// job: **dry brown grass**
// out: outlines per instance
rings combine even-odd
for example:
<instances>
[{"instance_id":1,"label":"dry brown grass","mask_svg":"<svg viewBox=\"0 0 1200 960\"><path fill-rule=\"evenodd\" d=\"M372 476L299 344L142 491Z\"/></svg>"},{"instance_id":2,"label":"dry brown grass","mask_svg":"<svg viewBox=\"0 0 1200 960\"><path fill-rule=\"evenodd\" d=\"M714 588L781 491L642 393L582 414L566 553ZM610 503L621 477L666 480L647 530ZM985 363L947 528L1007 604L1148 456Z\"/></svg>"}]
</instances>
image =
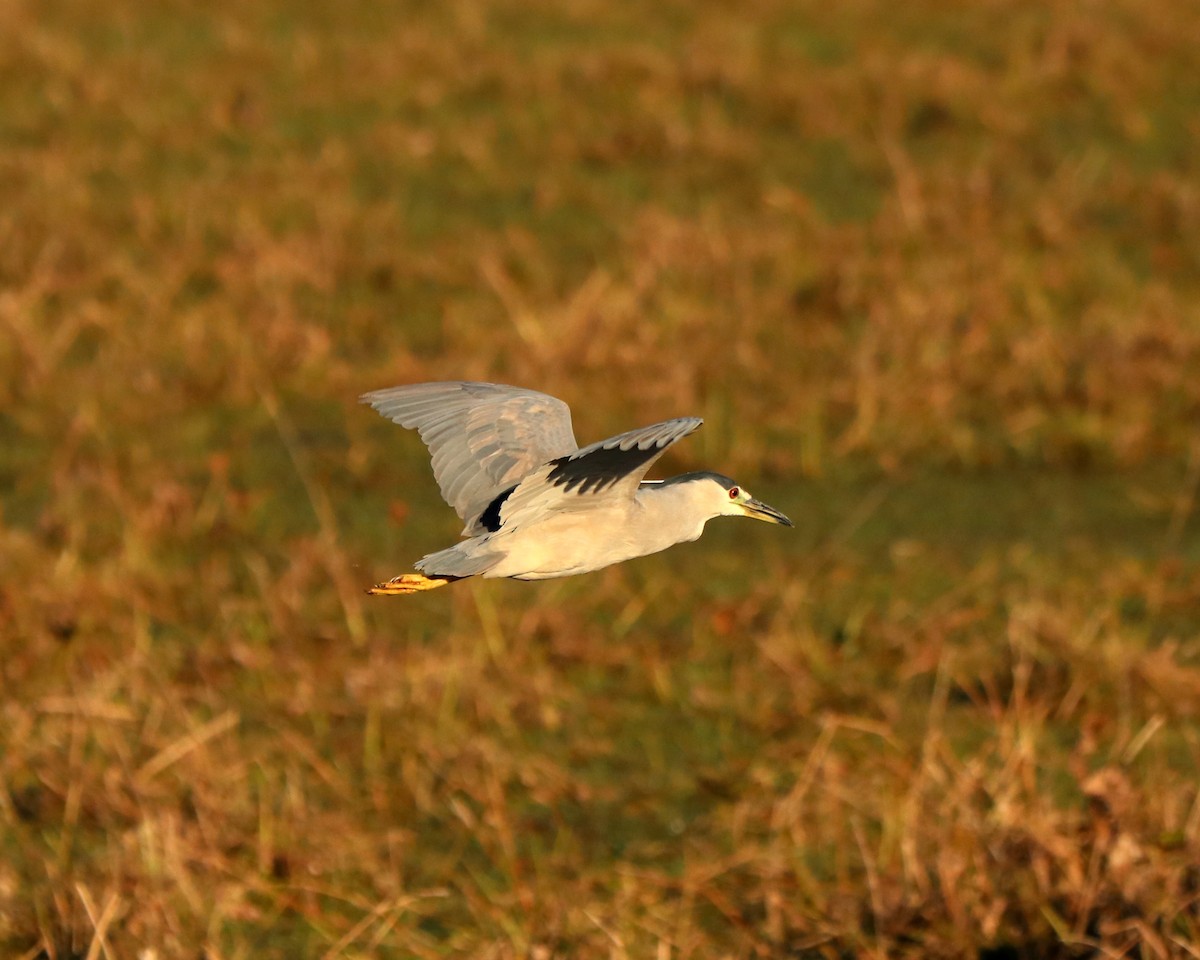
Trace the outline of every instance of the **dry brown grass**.
<instances>
[{"instance_id":1,"label":"dry brown grass","mask_svg":"<svg viewBox=\"0 0 1200 960\"><path fill-rule=\"evenodd\" d=\"M917 4L545 4L192 6L7 0L0 20L0 953L52 957L331 957L1194 956L1200 953L1200 553L1195 505L1200 479L1200 250L1195 9L1182 2ZM353 402L364 389L440 377L491 378L536 386L572 401L581 439L682 413L707 419L676 465L720 467L802 521L795 536L716 524L702 544L561 584L465 584L409 601L371 601L360 591L454 534L418 445Z\"/></svg>"}]
</instances>

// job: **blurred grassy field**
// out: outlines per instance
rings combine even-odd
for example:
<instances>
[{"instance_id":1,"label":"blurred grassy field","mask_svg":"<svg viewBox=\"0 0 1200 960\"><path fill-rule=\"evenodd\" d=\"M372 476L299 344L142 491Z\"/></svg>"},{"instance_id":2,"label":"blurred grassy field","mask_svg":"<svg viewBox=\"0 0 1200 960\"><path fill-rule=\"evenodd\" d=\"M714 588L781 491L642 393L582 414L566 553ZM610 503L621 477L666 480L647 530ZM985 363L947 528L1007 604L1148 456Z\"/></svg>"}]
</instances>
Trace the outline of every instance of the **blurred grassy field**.
<instances>
[{"instance_id":1,"label":"blurred grassy field","mask_svg":"<svg viewBox=\"0 0 1200 960\"><path fill-rule=\"evenodd\" d=\"M787 3L461 0L446 4L0 0L0 952L12 957L656 957L1200 956L1200 71L1200 8L1177 0ZM451 541L460 526L440 502L420 443L354 402L364 390L440 377L493 379L536 387L570 401L582 442L679 414L707 418L665 469L719 468L797 519L797 531L718 521L701 542L588 577L544 584L466 583L421 598L369 601L361 589Z\"/></svg>"}]
</instances>

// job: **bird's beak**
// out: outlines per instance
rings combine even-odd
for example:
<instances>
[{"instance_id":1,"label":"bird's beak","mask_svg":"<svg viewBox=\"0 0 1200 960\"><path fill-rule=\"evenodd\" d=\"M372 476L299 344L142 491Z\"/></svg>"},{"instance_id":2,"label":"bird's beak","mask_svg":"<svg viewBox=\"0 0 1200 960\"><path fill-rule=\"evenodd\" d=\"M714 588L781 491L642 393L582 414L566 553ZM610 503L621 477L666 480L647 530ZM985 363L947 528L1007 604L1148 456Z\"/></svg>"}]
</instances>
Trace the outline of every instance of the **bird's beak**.
<instances>
[{"instance_id":1,"label":"bird's beak","mask_svg":"<svg viewBox=\"0 0 1200 960\"><path fill-rule=\"evenodd\" d=\"M752 498L744 502L742 506L746 516L771 523L790 527L794 526L793 522L780 511L761 501Z\"/></svg>"}]
</instances>

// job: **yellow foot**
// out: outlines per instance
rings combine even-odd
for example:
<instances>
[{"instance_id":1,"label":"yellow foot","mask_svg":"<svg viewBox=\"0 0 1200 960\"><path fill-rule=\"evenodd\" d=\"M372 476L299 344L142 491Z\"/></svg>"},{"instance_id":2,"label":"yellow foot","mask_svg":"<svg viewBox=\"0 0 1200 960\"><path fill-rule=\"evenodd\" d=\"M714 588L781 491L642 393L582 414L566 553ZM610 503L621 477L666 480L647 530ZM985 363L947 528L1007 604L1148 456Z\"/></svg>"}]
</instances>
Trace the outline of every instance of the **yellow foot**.
<instances>
[{"instance_id":1,"label":"yellow foot","mask_svg":"<svg viewBox=\"0 0 1200 960\"><path fill-rule=\"evenodd\" d=\"M366 592L373 595L406 595L434 589L445 585L456 578L427 577L421 574L404 574L384 583L378 584L370 588Z\"/></svg>"}]
</instances>

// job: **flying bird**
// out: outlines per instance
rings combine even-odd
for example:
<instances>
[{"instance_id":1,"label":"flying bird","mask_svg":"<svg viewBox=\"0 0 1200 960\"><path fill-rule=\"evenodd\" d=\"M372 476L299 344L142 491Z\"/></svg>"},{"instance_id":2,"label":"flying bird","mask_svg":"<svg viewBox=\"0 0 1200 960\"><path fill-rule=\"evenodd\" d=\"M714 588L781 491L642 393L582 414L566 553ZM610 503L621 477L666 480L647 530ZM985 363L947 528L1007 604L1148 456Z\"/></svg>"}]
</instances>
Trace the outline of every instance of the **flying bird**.
<instances>
[{"instance_id":1,"label":"flying bird","mask_svg":"<svg viewBox=\"0 0 1200 960\"><path fill-rule=\"evenodd\" d=\"M418 573L404 574L368 589L370 594L404 595L432 589L469 577L541 580L582 574L699 538L708 520L720 516L743 516L792 527L790 519L724 475L707 471L687 473L664 480L644 480L648 469L669 447L702 426L702 419L690 417L669 420L580 447L574 438L569 407L559 399L531 390L491 383L451 381L400 386L366 393L359 399L404 428L416 429L431 454L433 471L444 499L465 523L462 542L424 557L415 564Z\"/></svg>"}]
</instances>

